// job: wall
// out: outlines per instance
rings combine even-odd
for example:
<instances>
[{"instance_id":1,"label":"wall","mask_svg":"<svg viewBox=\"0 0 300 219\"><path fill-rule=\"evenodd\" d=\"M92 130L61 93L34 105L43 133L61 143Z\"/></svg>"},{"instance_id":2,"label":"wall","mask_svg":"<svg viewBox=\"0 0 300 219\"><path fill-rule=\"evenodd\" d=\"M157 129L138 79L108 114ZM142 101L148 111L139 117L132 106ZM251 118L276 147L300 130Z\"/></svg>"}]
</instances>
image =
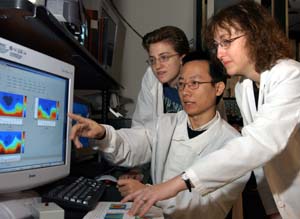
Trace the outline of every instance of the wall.
<instances>
[{"instance_id":1,"label":"wall","mask_svg":"<svg viewBox=\"0 0 300 219\"><path fill-rule=\"evenodd\" d=\"M165 25L172 25L177 26L184 30L187 35L189 40L194 41L194 36L196 32L194 17L196 13L195 4L196 0L150 0L114 0L115 4L121 13L134 28L142 35L143 35L152 30ZM121 91L121 95L129 102L125 106L126 111L128 111L126 116L131 119L135 106L135 104L140 87L141 81L147 65L145 61L147 58L147 54L142 47L140 38L126 25L126 32L124 50L120 83L126 88ZM84 4L86 8L98 9L100 4L100 0L84 0Z\"/></svg>"}]
</instances>

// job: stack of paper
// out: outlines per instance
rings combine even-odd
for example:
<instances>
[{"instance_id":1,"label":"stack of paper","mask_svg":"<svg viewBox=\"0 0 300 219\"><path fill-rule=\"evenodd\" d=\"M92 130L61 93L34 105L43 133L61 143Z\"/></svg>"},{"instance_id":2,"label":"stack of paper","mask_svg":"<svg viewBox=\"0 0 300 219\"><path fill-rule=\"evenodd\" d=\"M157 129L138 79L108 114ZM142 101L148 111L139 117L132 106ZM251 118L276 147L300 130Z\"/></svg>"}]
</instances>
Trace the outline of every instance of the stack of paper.
<instances>
[{"instance_id":1,"label":"stack of paper","mask_svg":"<svg viewBox=\"0 0 300 219\"><path fill-rule=\"evenodd\" d=\"M127 213L131 207L132 203L128 202L129 203L111 202L99 202L95 209L89 212L84 218L85 219L164 219L162 209L153 206L150 210L145 216L141 218L136 216L129 216Z\"/></svg>"}]
</instances>

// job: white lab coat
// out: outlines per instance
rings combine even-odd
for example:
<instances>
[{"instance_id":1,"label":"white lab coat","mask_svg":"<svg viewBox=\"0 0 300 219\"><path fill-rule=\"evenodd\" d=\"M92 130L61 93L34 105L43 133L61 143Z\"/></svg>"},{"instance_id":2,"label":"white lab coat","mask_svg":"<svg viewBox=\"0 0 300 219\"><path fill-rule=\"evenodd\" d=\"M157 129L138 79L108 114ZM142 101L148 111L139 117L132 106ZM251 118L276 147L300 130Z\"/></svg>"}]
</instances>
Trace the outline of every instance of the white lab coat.
<instances>
[{"instance_id":1,"label":"white lab coat","mask_svg":"<svg viewBox=\"0 0 300 219\"><path fill-rule=\"evenodd\" d=\"M137 99L135 111L132 118L132 127L137 126L142 126L149 125L161 115L164 113L163 96L163 87L154 74L151 68L152 67L148 67L143 77L141 85L141 89L138 95L138 99Z\"/></svg>"},{"instance_id":2,"label":"white lab coat","mask_svg":"<svg viewBox=\"0 0 300 219\"><path fill-rule=\"evenodd\" d=\"M143 77L141 85L141 89L138 95L135 111L132 118L132 127L141 125L144 126L150 125L152 121L156 120L158 116L164 114L163 92L163 88L162 83L160 83L153 72L151 67L148 67ZM227 120L226 115L224 104L223 100L221 100L217 107L218 111L219 111L223 119Z\"/></svg>"},{"instance_id":3,"label":"white lab coat","mask_svg":"<svg viewBox=\"0 0 300 219\"><path fill-rule=\"evenodd\" d=\"M105 154L107 159L119 165L134 166L151 160L151 173L154 184L160 183L180 174L186 169L201 158L218 149L227 141L240 135L239 133L226 122L220 118L218 113L205 132L195 138L189 139L187 132L187 121L188 117L184 111L181 111L176 114L165 114L158 118L157 123L153 123L152 129L144 129L139 127L128 129L115 130L110 126L106 126L106 137L100 143L100 147ZM224 218L242 191L250 175L248 174L243 177L215 192L203 197L196 191L185 191L181 192L174 198L164 201L159 202L158 205L163 208L167 217L185 219L193 219L197 218L210 219L219 219Z\"/></svg>"},{"instance_id":4,"label":"white lab coat","mask_svg":"<svg viewBox=\"0 0 300 219\"><path fill-rule=\"evenodd\" d=\"M279 60L277 64L270 69L261 74L258 107L257 112L253 95L253 90L252 81L248 79L243 80L238 83L236 87L236 98L246 125L242 130L242 136L234 139L230 141L220 150L207 156L186 171L198 191L203 195L216 190L225 184L244 174L250 170L264 164L264 171L280 214L285 219L300 219L300 132L299 128L300 98L300 63L293 60L288 59L286 60Z\"/></svg>"},{"instance_id":5,"label":"white lab coat","mask_svg":"<svg viewBox=\"0 0 300 219\"><path fill-rule=\"evenodd\" d=\"M143 77L141 85L141 89L139 93L136 105L135 111L132 118L132 127L139 126L150 127L151 123L157 119L160 115L164 114L163 91L163 87L153 72L151 67L148 67ZM255 170L255 174L259 192L264 208L268 215L277 211L272 195L264 177L263 174L262 168L258 168ZM223 99L221 99L220 103L217 105L217 109L223 119L227 120L226 111Z\"/></svg>"}]
</instances>

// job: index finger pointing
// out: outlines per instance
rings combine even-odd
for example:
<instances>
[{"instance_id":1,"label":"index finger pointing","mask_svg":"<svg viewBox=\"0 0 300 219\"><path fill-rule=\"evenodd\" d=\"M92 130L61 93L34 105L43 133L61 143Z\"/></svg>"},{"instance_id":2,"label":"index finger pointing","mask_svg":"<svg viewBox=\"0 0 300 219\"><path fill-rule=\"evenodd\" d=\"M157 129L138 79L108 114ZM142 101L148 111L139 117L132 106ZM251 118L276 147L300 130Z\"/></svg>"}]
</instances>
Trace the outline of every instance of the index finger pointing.
<instances>
[{"instance_id":1,"label":"index finger pointing","mask_svg":"<svg viewBox=\"0 0 300 219\"><path fill-rule=\"evenodd\" d=\"M85 118L79 115L72 113L68 113L69 118L71 118L71 119L76 121L79 122L84 122L85 120Z\"/></svg>"}]
</instances>

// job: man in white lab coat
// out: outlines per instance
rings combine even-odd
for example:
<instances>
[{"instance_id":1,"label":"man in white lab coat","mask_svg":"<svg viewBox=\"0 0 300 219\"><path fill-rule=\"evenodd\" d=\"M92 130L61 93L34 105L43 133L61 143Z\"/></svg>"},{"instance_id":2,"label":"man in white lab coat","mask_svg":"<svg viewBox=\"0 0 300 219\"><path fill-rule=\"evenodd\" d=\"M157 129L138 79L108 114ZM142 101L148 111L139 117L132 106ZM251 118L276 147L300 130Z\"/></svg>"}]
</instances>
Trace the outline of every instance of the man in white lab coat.
<instances>
[{"instance_id":1,"label":"man in white lab coat","mask_svg":"<svg viewBox=\"0 0 300 219\"><path fill-rule=\"evenodd\" d=\"M151 161L151 173L154 184L163 182L180 174L186 169L202 158L218 149L226 142L238 136L238 132L222 119L216 109L217 102L221 97L225 87L225 82L226 78L219 66L211 63L205 54L195 52L187 55L183 60L183 67L177 85L179 94L184 110L174 114L166 114L161 116L155 121L153 121L150 128L136 128L116 130L112 126L98 124L94 121L70 114L71 119L77 120L77 124L73 126L70 137L79 148L80 144L78 137L82 136L100 139L99 143L101 149L105 154L107 159L119 165L134 166ZM180 193L173 198L157 203L158 206L162 207L167 218L190 219L199 218L208 219L224 219L242 191L246 182L250 178L248 174L225 186L221 189L208 195L203 197L197 192L191 189L191 183L183 177L182 182L190 189Z\"/></svg>"}]
</instances>

